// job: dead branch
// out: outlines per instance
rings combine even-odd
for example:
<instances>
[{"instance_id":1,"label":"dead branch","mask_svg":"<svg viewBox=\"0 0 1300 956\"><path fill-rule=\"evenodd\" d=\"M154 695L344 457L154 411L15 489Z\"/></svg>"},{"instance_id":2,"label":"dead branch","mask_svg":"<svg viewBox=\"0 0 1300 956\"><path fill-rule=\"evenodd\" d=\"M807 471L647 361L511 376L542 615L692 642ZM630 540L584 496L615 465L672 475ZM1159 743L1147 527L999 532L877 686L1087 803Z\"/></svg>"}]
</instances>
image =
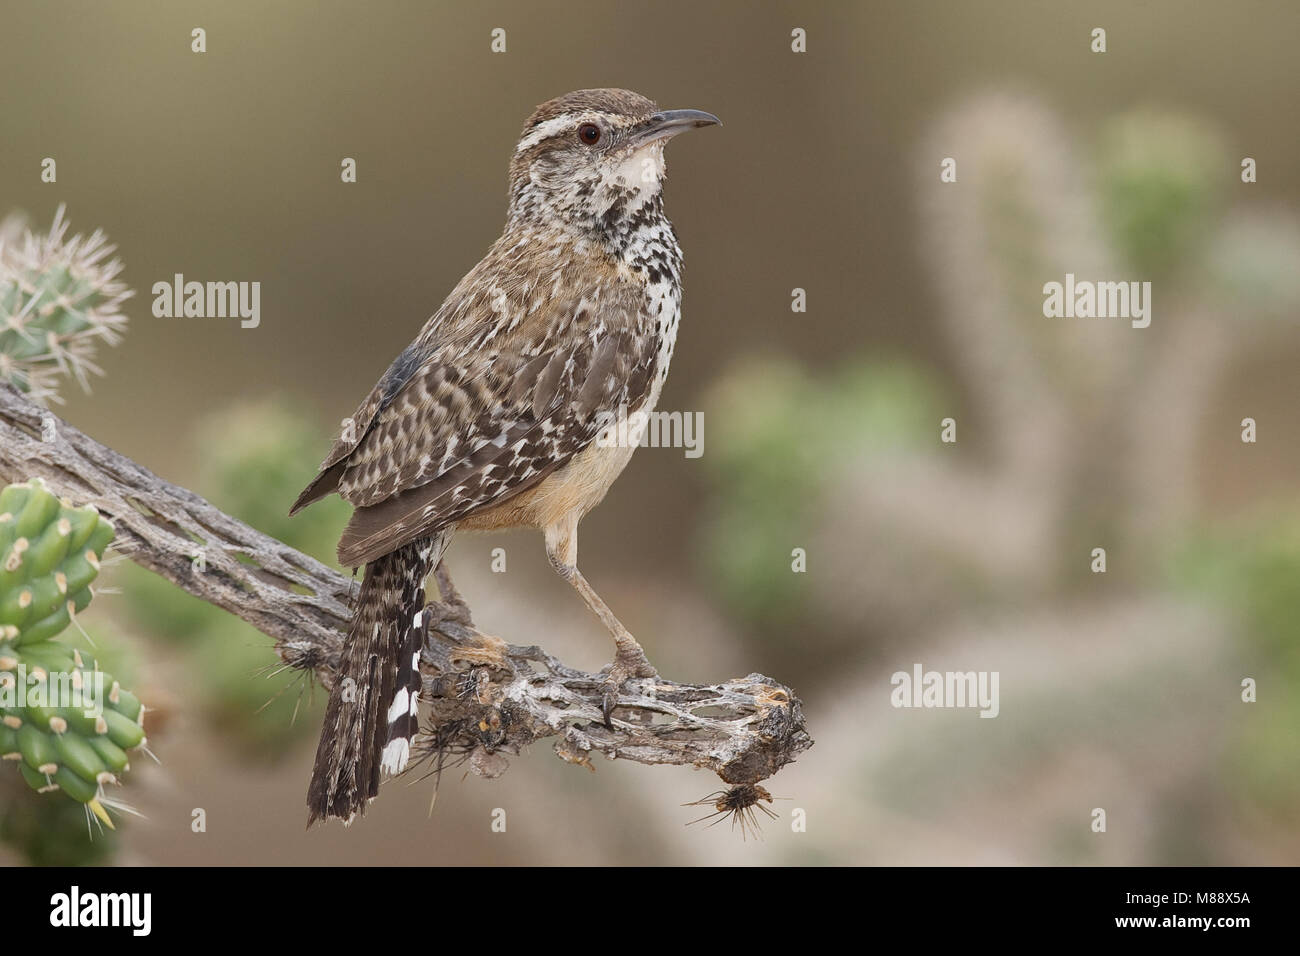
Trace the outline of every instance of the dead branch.
<instances>
[{"instance_id":1,"label":"dead branch","mask_svg":"<svg viewBox=\"0 0 1300 956\"><path fill-rule=\"evenodd\" d=\"M554 737L558 756L586 767L593 752L643 763L688 765L715 771L727 784L751 784L768 778L813 743L804 728L800 702L787 687L759 674L709 685L682 684L659 678L629 684L614 711L611 730L603 726L601 676L571 669L537 646L514 646L478 631L442 567L437 575L442 600L428 605L429 632L423 656L423 677L432 725L419 745L439 759L466 759L477 773L492 777L506 769L503 754L516 754L538 740ZM310 671L329 687L346 630L353 584L348 577L225 514L195 493L169 483L129 459L91 439L7 385L0 385L0 484L41 477L55 493L78 504L91 503L116 524L118 551L192 594L243 619L275 640L277 652L288 665Z\"/></svg>"}]
</instances>

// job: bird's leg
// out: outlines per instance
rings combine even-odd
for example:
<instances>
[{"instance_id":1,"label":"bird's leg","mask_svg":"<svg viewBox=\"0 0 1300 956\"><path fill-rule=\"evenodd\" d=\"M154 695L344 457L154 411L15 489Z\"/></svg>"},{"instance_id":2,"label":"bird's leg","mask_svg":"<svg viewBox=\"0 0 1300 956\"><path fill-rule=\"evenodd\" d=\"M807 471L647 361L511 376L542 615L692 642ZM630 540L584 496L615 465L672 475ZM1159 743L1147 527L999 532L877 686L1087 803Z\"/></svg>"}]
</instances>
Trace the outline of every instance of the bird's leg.
<instances>
[{"instance_id":1,"label":"bird's leg","mask_svg":"<svg viewBox=\"0 0 1300 956\"><path fill-rule=\"evenodd\" d=\"M576 567L577 547L576 520L566 522L561 526L546 529L547 553L553 568L564 579L569 582L610 632L616 644L615 658L608 667L603 702L603 712L606 726L611 727L611 714L622 686L628 679L656 677L658 672L650 663L641 646L600 597Z\"/></svg>"}]
</instances>

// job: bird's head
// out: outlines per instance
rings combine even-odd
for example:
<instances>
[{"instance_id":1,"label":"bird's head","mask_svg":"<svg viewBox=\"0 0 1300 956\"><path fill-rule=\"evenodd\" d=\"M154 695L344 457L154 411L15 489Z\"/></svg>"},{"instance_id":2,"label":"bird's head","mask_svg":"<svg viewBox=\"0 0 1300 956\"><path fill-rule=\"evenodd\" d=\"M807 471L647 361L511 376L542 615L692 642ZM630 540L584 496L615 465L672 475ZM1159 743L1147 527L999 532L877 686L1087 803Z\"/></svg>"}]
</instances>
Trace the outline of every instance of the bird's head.
<instances>
[{"instance_id":1,"label":"bird's head","mask_svg":"<svg viewBox=\"0 0 1300 956\"><path fill-rule=\"evenodd\" d=\"M634 92L620 89L594 89L569 93L540 105L525 125L510 166L510 222L606 232L659 198L665 171L663 148L668 139L686 130L721 123L714 115L697 110L659 110L654 102Z\"/></svg>"}]
</instances>

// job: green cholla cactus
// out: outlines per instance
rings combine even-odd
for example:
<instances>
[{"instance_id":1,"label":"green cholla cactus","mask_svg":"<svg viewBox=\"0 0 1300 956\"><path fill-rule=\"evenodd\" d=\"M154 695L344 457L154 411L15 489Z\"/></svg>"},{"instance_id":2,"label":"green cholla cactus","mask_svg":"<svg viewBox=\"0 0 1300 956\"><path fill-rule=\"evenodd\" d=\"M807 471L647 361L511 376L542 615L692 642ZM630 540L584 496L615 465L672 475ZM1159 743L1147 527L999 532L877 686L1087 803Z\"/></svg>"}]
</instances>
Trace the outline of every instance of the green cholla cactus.
<instances>
[{"instance_id":1,"label":"green cholla cactus","mask_svg":"<svg viewBox=\"0 0 1300 956\"><path fill-rule=\"evenodd\" d=\"M0 490L0 758L16 761L20 774L32 789L41 792L58 790L89 808L111 829L112 823L102 804L104 784L117 782L117 775L128 768L128 752L145 744L143 725L144 708L136 697L99 669L93 657L53 640L91 600L90 584L98 574L101 559L115 532L92 505L77 509L55 497L38 478Z\"/></svg>"},{"instance_id":2,"label":"green cholla cactus","mask_svg":"<svg viewBox=\"0 0 1300 956\"><path fill-rule=\"evenodd\" d=\"M111 346L119 341L127 319L118 308L132 293L117 278L123 267L119 259L109 258L114 248L99 229L87 238L79 234L65 241L68 224L60 205L49 233L41 238L28 231L22 241L11 241L12 228L0 229L0 381L8 381L37 401L59 400L55 386L60 375L72 374L87 391L89 373L103 374L93 360L100 340Z\"/></svg>"}]
</instances>

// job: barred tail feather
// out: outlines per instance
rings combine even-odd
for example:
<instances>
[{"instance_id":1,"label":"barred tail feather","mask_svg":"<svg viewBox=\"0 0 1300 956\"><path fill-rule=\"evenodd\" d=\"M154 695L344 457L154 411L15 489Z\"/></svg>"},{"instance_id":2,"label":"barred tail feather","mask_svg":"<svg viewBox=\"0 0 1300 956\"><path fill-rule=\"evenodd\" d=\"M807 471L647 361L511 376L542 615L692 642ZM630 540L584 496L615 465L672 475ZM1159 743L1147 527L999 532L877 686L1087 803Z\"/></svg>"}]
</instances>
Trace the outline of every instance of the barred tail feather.
<instances>
[{"instance_id":1,"label":"barred tail feather","mask_svg":"<svg viewBox=\"0 0 1300 956\"><path fill-rule=\"evenodd\" d=\"M319 818L338 817L350 823L378 793L381 772L397 773L405 768L418 724L419 656L423 644L424 580L440 559L447 540L443 534L415 541L368 563L334 687L331 692L308 793L309 826Z\"/></svg>"},{"instance_id":2,"label":"barred tail feather","mask_svg":"<svg viewBox=\"0 0 1300 956\"><path fill-rule=\"evenodd\" d=\"M424 636L424 596L421 590L417 612L406 617L402 648L399 653L395 692L386 714L387 731L381 757L381 769L391 774L401 773L408 761L414 736L418 728L418 707L421 684L419 662Z\"/></svg>"}]
</instances>

